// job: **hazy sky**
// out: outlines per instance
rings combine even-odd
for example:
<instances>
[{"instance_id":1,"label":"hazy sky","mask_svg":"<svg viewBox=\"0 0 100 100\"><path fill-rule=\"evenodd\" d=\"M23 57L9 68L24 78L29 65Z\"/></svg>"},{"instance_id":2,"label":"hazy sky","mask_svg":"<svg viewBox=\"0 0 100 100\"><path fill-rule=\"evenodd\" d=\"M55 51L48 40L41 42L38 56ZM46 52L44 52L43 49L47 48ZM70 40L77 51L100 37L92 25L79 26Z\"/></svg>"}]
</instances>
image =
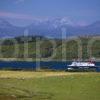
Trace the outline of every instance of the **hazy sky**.
<instances>
[{"instance_id":1,"label":"hazy sky","mask_svg":"<svg viewBox=\"0 0 100 100\"><path fill-rule=\"evenodd\" d=\"M32 23L33 19L36 18L40 18L42 19L48 17L66 17L70 20L76 22L80 24L86 24L94 22L100 20L100 0L0 0L0 18L4 18L8 20L12 23L16 25L26 25Z\"/></svg>"}]
</instances>

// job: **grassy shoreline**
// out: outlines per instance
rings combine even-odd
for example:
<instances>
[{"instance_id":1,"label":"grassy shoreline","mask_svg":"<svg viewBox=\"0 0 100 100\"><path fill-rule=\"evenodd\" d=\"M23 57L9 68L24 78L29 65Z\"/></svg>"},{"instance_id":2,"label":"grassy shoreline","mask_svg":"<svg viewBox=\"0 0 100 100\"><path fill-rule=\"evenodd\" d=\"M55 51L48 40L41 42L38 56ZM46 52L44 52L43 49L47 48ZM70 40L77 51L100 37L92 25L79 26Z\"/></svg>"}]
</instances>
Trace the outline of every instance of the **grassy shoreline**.
<instances>
[{"instance_id":1,"label":"grassy shoreline","mask_svg":"<svg viewBox=\"0 0 100 100\"><path fill-rule=\"evenodd\" d=\"M57 77L62 76L76 75L81 75L94 74L98 74L100 73L92 72L82 72L84 73L80 72L54 72L50 71L46 72L45 71L41 72L29 71L2 71L4 70L0 71L0 78L5 78L5 79L9 78L14 79L15 78L20 79L25 78L23 79L34 78L39 78L48 77L59 76Z\"/></svg>"}]
</instances>

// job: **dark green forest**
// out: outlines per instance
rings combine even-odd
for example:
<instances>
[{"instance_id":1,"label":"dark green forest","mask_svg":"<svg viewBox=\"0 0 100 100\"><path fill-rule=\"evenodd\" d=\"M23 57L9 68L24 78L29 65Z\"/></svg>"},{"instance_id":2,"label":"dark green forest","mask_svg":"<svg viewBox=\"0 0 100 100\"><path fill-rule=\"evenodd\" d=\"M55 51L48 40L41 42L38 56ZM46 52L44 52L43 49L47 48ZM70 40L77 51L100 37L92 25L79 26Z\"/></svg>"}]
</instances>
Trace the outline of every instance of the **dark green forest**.
<instances>
[{"instance_id":1,"label":"dark green forest","mask_svg":"<svg viewBox=\"0 0 100 100\"><path fill-rule=\"evenodd\" d=\"M45 60L49 57L50 57L54 54L55 54L52 58L52 60L60 60L64 59L65 60L69 60L78 59L78 50L81 46L81 57L83 58L80 58L85 60L90 58L90 56L88 52L88 44L92 39L92 37L81 37L70 39L62 39L64 40L58 39L51 39L40 36L31 36L25 37L21 36L21 37L12 38L8 39L1 39L0 42L0 59L2 60L6 58L15 58L19 60L24 60L26 56L26 58L32 58L34 61L39 58L40 60L40 58ZM91 49L90 47L91 53L91 57L95 57L97 60L100 56L100 40L95 40L92 44ZM79 41L81 41L80 46L80 47L77 41L81 40ZM23 54L27 51L27 55ZM37 47L38 44L38 49Z\"/></svg>"}]
</instances>

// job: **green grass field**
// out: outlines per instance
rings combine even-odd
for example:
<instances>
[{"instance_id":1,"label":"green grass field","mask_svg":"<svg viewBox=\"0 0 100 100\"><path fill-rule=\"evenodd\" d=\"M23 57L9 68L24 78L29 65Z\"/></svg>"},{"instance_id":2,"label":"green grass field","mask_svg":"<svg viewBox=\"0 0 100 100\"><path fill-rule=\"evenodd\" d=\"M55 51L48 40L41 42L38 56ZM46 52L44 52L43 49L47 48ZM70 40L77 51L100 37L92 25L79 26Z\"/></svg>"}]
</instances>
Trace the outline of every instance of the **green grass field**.
<instances>
[{"instance_id":1,"label":"green grass field","mask_svg":"<svg viewBox=\"0 0 100 100\"><path fill-rule=\"evenodd\" d=\"M100 100L100 73L74 73L56 72L23 72L5 71L0 71L0 100Z\"/></svg>"}]
</instances>

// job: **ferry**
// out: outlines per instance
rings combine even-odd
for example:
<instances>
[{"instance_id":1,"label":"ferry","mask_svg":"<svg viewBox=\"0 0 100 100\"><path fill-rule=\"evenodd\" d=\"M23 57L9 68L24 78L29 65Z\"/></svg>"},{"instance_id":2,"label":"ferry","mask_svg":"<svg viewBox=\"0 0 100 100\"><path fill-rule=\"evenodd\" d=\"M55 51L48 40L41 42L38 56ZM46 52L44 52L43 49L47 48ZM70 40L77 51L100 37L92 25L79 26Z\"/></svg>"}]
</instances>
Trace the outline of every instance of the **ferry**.
<instances>
[{"instance_id":1,"label":"ferry","mask_svg":"<svg viewBox=\"0 0 100 100\"><path fill-rule=\"evenodd\" d=\"M82 69L87 69L96 68L95 62L91 61L86 62L82 61L74 61L69 65L68 66L67 70Z\"/></svg>"}]
</instances>

